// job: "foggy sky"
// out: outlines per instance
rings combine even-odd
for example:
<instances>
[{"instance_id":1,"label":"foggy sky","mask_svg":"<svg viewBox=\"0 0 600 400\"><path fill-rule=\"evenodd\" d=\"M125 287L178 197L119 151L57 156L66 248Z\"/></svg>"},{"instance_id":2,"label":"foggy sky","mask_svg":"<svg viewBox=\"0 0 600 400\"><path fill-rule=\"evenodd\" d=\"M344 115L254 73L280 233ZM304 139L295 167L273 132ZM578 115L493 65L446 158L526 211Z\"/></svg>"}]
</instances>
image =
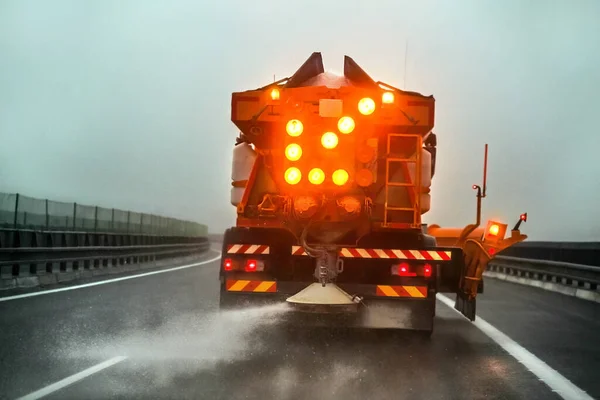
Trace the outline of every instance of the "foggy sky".
<instances>
[{"instance_id":1,"label":"foggy sky","mask_svg":"<svg viewBox=\"0 0 600 400\"><path fill-rule=\"evenodd\" d=\"M600 111L600 3L596 0L550 1L456 1L266 1L131 0L127 1L1 0L0 5L0 191L172 216L206 223L217 233L234 224L235 208L229 204L231 153L237 130L230 121L230 92L256 88L279 78L290 76L314 50L323 53L326 70L342 71L344 53L354 58L374 79L436 97L437 166L432 188L432 210L424 216L425 222L461 227L475 219L475 196L470 186L481 181L484 143L490 143L488 197L484 202L484 218L499 218L513 224L521 211L530 213L524 231L534 240L600 240L600 176L598 115ZM408 40L407 81L404 85L405 44Z\"/></svg>"}]
</instances>

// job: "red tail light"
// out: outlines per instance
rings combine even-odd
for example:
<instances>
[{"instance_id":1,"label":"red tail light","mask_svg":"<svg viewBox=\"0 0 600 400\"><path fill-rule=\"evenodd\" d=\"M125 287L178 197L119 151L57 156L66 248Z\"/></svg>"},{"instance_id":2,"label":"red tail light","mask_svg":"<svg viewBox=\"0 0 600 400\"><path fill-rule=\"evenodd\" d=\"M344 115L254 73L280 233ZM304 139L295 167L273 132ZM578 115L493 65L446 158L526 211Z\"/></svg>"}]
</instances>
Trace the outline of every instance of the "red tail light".
<instances>
[{"instance_id":1,"label":"red tail light","mask_svg":"<svg viewBox=\"0 0 600 400\"><path fill-rule=\"evenodd\" d=\"M416 273L411 271L410 265L408 263L404 262L403 263L395 265L392 266L392 270L391 271L392 275L395 275L403 277L412 277L416 276Z\"/></svg>"},{"instance_id":2,"label":"red tail light","mask_svg":"<svg viewBox=\"0 0 600 400\"><path fill-rule=\"evenodd\" d=\"M432 273L432 269L431 265L427 264L425 264L424 267L424 276L427 277L431 277Z\"/></svg>"},{"instance_id":3,"label":"red tail light","mask_svg":"<svg viewBox=\"0 0 600 400\"><path fill-rule=\"evenodd\" d=\"M224 264L223 264L225 272L226 271L231 271L233 268L233 264L231 259L228 259L224 260Z\"/></svg>"},{"instance_id":4,"label":"red tail light","mask_svg":"<svg viewBox=\"0 0 600 400\"><path fill-rule=\"evenodd\" d=\"M257 261L255 260L247 260L245 266L245 271L248 272L255 272L257 269Z\"/></svg>"}]
</instances>

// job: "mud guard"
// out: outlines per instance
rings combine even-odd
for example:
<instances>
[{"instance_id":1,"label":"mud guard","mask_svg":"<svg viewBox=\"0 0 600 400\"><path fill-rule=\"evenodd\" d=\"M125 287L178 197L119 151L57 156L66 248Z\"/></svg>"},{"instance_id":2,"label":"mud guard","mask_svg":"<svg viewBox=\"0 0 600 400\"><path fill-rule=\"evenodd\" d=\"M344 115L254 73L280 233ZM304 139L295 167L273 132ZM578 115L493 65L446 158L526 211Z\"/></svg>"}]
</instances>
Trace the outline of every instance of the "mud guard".
<instances>
[{"instance_id":1,"label":"mud guard","mask_svg":"<svg viewBox=\"0 0 600 400\"><path fill-rule=\"evenodd\" d=\"M474 321L476 317L476 298L470 298L464 294L459 292L456 297L455 304L454 308L471 321Z\"/></svg>"}]
</instances>

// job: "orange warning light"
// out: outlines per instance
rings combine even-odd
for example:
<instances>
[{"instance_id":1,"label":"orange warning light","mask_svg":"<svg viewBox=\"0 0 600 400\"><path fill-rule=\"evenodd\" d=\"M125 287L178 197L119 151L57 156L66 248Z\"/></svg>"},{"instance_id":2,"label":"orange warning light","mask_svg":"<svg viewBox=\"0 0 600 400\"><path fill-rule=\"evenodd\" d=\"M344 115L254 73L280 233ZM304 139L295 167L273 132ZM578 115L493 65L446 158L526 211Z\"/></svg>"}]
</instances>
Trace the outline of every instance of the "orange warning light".
<instances>
[{"instance_id":1,"label":"orange warning light","mask_svg":"<svg viewBox=\"0 0 600 400\"><path fill-rule=\"evenodd\" d=\"M490 235L497 236L499 232L500 229L498 225L496 224L494 224L489 227L488 231Z\"/></svg>"},{"instance_id":2,"label":"orange warning light","mask_svg":"<svg viewBox=\"0 0 600 400\"><path fill-rule=\"evenodd\" d=\"M340 132L344 134L348 134L352 132L355 128L355 123L354 121L351 117L347 116L343 116L345 117L340 118L338 122L338 128Z\"/></svg>"},{"instance_id":3,"label":"orange warning light","mask_svg":"<svg viewBox=\"0 0 600 400\"><path fill-rule=\"evenodd\" d=\"M309 180L312 184L319 185L324 182L325 178L325 175L322 169L317 168L313 168L309 173L308 178Z\"/></svg>"},{"instance_id":4,"label":"orange warning light","mask_svg":"<svg viewBox=\"0 0 600 400\"><path fill-rule=\"evenodd\" d=\"M384 92L382 95L382 103L386 104L390 104L394 103L395 98L394 97L394 93L392 92Z\"/></svg>"},{"instance_id":5,"label":"orange warning light","mask_svg":"<svg viewBox=\"0 0 600 400\"><path fill-rule=\"evenodd\" d=\"M289 135L293 137L297 137L301 135L303 131L303 125L301 121L296 119L295 119L288 121L288 122L286 126L286 130Z\"/></svg>"},{"instance_id":6,"label":"orange warning light","mask_svg":"<svg viewBox=\"0 0 600 400\"><path fill-rule=\"evenodd\" d=\"M338 144L338 138L336 134L332 132L327 132L322 135L321 139L321 143L323 147L327 149L331 149L335 148Z\"/></svg>"},{"instance_id":7,"label":"orange warning light","mask_svg":"<svg viewBox=\"0 0 600 400\"><path fill-rule=\"evenodd\" d=\"M367 97L360 100L358 104L358 109L361 114L366 115L371 115L375 110L376 104L375 106L375 101L372 99Z\"/></svg>"},{"instance_id":8,"label":"orange warning light","mask_svg":"<svg viewBox=\"0 0 600 400\"><path fill-rule=\"evenodd\" d=\"M288 145L285 150L285 154L287 159L291 161L296 161L300 159L302 155L302 149L300 145L296 144L293 143Z\"/></svg>"},{"instance_id":9,"label":"orange warning light","mask_svg":"<svg viewBox=\"0 0 600 400\"><path fill-rule=\"evenodd\" d=\"M271 91L270 95L272 100L275 101L280 99L280 93L279 89L275 88Z\"/></svg>"},{"instance_id":10,"label":"orange warning light","mask_svg":"<svg viewBox=\"0 0 600 400\"><path fill-rule=\"evenodd\" d=\"M287 183L291 185L295 185L299 183L301 179L301 173L299 169L295 167L291 167L286 170L286 171L284 176Z\"/></svg>"},{"instance_id":11,"label":"orange warning light","mask_svg":"<svg viewBox=\"0 0 600 400\"><path fill-rule=\"evenodd\" d=\"M503 240L505 236L507 228L507 225L496 221L488 221L485 231L484 241L490 243L497 243Z\"/></svg>"},{"instance_id":12,"label":"orange warning light","mask_svg":"<svg viewBox=\"0 0 600 400\"><path fill-rule=\"evenodd\" d=\"M343 169L337 169L332 175L332 179L334 184L338 186L342 186L345 185L349 178L348 172Z\"/></svg>"}]
</instances>

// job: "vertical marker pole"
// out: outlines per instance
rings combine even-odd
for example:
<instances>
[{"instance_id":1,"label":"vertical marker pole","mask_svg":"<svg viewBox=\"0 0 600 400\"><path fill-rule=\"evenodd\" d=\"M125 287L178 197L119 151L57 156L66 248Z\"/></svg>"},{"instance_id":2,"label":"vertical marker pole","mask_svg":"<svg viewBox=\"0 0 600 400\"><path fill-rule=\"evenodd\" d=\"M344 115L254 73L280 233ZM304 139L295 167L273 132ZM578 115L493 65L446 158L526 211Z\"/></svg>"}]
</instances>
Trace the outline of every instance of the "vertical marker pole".
<instances>
[{"instance_id":1,"label":"vertical marker pole","mask_svg":"<svg viewBox=\"0 0 600 400\"><path fill-rule=\"evenodd\" d=\"M408 41L406 41L405 46L405 63L404 68L405 66L404 73L404 81L403 85L404 89L406 89L407 75L407 63L408 45Z\"/></svg>"},{"instance_id":2,"label":"vertical marker pole","mask_svg":"<svg viewBox=\"0 0 600 400\"><path fill-rule=\"evenodd\" d=\"M488 145L486 142L485 146L484 159L484 163L483 182L483 193L482 197L486 198L487 180L487 171L488 151Z\"/></svg>"}]
</instances>

